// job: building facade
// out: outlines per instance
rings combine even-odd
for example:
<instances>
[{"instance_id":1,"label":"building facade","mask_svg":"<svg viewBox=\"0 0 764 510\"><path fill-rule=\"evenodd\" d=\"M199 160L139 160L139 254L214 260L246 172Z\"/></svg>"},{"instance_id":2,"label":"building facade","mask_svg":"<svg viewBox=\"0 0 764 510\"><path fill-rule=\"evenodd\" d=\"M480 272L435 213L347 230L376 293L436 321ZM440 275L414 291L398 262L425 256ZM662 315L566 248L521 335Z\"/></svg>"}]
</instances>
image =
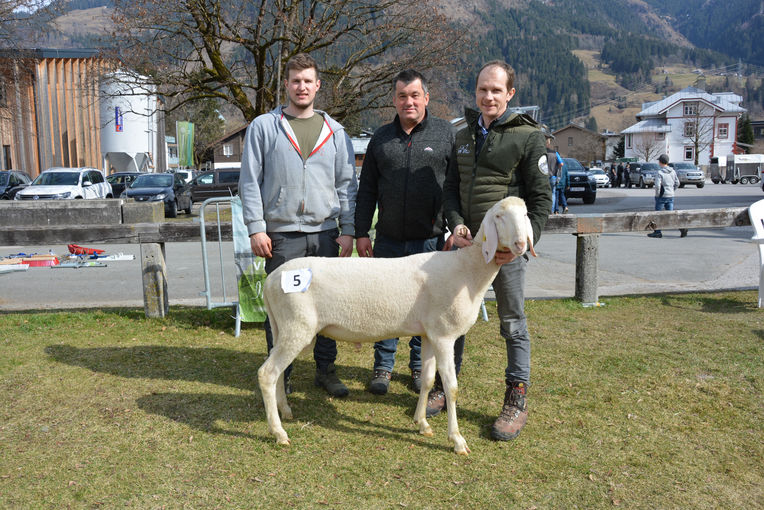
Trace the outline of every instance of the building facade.
<instances>
[{"instance_id":1,"label":"building facade","mask_svg":"<svg viewBox=\"0 0 764 510\"><path fill-rule=\"evenodd\" d=\"M738 119L746 110L740 106L743 97L729 92L711 94L694 87L688 87L659 101L644 103L641 110L636 116L638 122L621 132L625 138L625 157L631 157L643 161L656 161L660 154L667 153L671 161L685 161L707 166L712 158L740 152L736 145Z\"/></svg>"}]
</instances>

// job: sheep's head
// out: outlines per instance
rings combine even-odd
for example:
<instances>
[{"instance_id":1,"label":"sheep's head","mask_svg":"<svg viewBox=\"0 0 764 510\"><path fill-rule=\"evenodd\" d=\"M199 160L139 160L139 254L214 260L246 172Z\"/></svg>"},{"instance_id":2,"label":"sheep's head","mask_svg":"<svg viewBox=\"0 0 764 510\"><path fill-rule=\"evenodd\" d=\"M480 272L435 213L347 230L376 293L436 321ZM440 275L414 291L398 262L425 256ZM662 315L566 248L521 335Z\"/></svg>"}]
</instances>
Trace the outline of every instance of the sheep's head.
<instances>
[{"instance_id":1,"label":"sheep's head","mask_svg":"<svg viewBox=\"0 0 764 510\"><path fill-rule=\"evenodd\" d=\"M507 197L494 205L486 214L480 227L483 233L482 244L482 252L487 263L493 259L497 251L502 252L511 252L517 256L522 256L528 249L534 257L536 255L533 245L533 232L525 203L522 199L515 197Z\"/></svg>"}]
</instances>

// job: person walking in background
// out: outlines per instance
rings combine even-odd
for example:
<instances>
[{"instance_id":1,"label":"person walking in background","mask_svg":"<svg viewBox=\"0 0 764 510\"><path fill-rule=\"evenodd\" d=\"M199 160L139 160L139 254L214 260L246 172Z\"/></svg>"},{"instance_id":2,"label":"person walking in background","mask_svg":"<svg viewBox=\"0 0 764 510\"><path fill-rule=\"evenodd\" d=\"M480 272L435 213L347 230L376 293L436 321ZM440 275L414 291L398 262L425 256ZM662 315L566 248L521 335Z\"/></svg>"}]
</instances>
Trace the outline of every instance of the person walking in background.
<instances>
[{"instance_id":1,"label":"person walking in background","mask_svg":"<svg viewBox=\"0 0 764 510\"><path fill-rule=\"evenodd\" d=\"M508 196L518 196L525 200L533 232L534 242L538 240L549 216L552 201L544 136L538 124L528 116L511 112L507 105L515 93L514 82L515 72L509 64L499 60L489 62L482 67L476 79L476 101L479 111L467 108L464 115L468 125L458 132L444 187L444 207L448 225L453 233L454 245L459 248L471 245L473 233L477 234L485 213L498 201ZM530 338L524 312L526 257L516 257L510 252L497 252L493 262L502 266L493 284L500 320L500 334L506 340L507 366L504 373L506 386L502 409L491 430L492 439L505 441L516 438L528 420L528 406L526 398L530 380Z\"/></svg>"},{"instance_id":2,"label":"person walking in background","mask_svg":"<svg viewBox=\"0 0 764 510\"><path fill-rule=\"evenodd\" d=\"M679 180L673 168L668 166L669 158L667 154L661 154L658 159L660 170L656 173L654 182L655 196L655 211L665 210L670 211L674 210L674 201L675 191L679 186ZM662 233L660 229L657 229L648 235L648 237L657 238L662 238ZM680 236L684 238L687 234L687 229L680 229Z\"/></svg>"},{"instance_id":3,"label":"person walking in background","mask_svg":"<svg viewBox=\"0 0 764 510\"><path fill-rule=\"evenodd\" d=\"M427 110L429 99L428 85L423 75L410 69L399 72L393 79L393 104L397 114L394 120L376 130L369 143L362 168L355 214L356 246L359 257L378 257L389 258L439 250L444 246L445 225L442 206L442 188L453 147L454 131L450 122L433 116ZM387 393L395 361L398 338L392 338L374 343L374 372L368 388L371 393L382 395ZM415 336L409 341L410 353L411 387L418 392L421 388L421 337ZM379 209L375 241L373 250L369 235L375 209ZM463 336L456 341L464 344Z\"/></svg>"},{"instance_id":4,"label":"person walking in background","mask_svg":"<svg viewBox=\"0 0 764 510\"><path fill-rule=\"evenodd\" d=\"M566 193L569 189L570 184L568 171L562 160L559 169L559 176L557 180L556 185L552 190L553 196L553 210L554 214L558 214L558 208L560 208L563 214L568 212Z\"/></svg>"},{"instance_id":5,"label":"person walking in background","mask_svg":"<svg viewBox=\"0 0 764 510\"><path fill-rule=\"evenodd\" d=\"M624 167L623 162L622 162L618 164L617 171L616 180L615 187L621 188L620 187L623 181Z\"/></svg>"},{"instance_id":6,"label":"person walking in background","mask_svg":"<svg viewBox=\"0 0 764 510\"><path fill-rule=\"evenodd\" d=\"M243 218L248 230L253 254L266 258L265 270L268 275L288 260L307 256L346 257L352 254L353 248L355 204L357 189L354 154L351 141L343 127L326 113L314 109L314 101L321 84L315 59L301 52L287 61L285 86L289 102L287 107L280 106L254 119L247 129L243 149L239 190L243 208ZM323 387L334 397L345 397L349 390L338 378L334 364L337 356L336 342L318 334L314 347L316 367L315 384ZM265 326L268 352L273 348L273 337L269 322L266 318ZM291 364L284 373L284 383L288 393Z\"/></svg>"},{"instance_id":7,"label":"person walking in background","mask_svg":"<svg viewBox=\"0 0 764 510\"><path fill-rule=\"evenodd\" d=\"M546 135L547 161L549 176L550 187L552 191L552 203L551 214L557 214L558 200L558 196L556 192L557 183L561 178L562 169L564 162L557 151L552 147L553 135ZM567 203L565 208L567 211Z\"/></svg>"},{"instance_id":8,"label":"person walking in background","mask_svg":"<svg viewBox=\"0 0 764 510\"><path fill-rule=\"evenodd\" d=\"M630 163L627 162L624 168L623 173L623 181L624 187L628 188L631 186L630 175L631 170L630 167Z\"/></svg>"}]
</instances>

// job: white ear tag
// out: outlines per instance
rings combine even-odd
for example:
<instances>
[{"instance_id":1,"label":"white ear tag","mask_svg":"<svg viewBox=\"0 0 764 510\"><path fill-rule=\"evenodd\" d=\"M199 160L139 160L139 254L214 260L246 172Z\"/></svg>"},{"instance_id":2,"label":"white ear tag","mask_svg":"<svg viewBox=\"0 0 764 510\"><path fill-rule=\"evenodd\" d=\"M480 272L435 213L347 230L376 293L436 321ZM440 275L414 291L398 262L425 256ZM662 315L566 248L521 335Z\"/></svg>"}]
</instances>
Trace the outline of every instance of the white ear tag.
<instances>
[{"instance_id":1,"label":"white ear tag","mask_svg":"<svg viewBox=\"0 0 764 510\"><path fill-rule=\"evenodd\" d=\"M284 293L289 293L304 292L309 288L312 278L312 271L308 268L295 270L285 271L281 273L281 286Z\"/></svg>"},{"instance_id":2,"label":"white ear tag","mask_svg":"<svg viewBox=\"0 0 764 510\"><path fill-rule=\"evenodd\" d=\"M492 219L488 219L487 215L482 222L483 230L484 234L482 242L482 253L487 264L492 261L495 255L496 250L498 246L498 235L495 223Z\"/></svg>"}]
</instances>

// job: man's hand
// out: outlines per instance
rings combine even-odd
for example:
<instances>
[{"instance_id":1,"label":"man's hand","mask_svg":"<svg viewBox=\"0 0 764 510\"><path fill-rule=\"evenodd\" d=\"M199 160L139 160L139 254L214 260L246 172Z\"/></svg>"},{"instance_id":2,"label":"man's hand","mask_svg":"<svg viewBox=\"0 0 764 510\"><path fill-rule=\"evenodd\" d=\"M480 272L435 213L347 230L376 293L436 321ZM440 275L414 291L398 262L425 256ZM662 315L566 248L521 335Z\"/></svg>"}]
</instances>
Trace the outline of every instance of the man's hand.
<instances>
[{"instance_id":1,"label":"man's hand","mask_svg":"<svg viewBox=\"0 0 764 510\"><path fill-rule=\"evenodd\" d=\"M340 247L339 257L348 257L352 255L353 249L353 237L349 235L341 235L335 240Z\"/></svg>"},{"instance_id":2,"label":"man's hand","mask_svg":"<svg viewBox=\"0 0 764 510\"><path fill-rule=\"evenodd\" d=\"M361 237L356 239L356 250L360 258L361 257L373 257L372 244L369 237Z\"/></svg>"},{"instance_id":3,"label":"man's hand","mask_svg":"<svg viewBox=\"0 0 764 510\"><path fill-rule=\"evenodd\" d=\"M256 256L268 258L272 258L272 243L270 238L264 231L250 235L250 242L252 251Z\"/></svg>"},{"instance_id":4,"label":"man's hand","mask_svg":"<svg viewBox=\"0 0 764 510\"><path fill-rule=\"evenodd\" d=\"M453 243L457 248L461 248L466 247L472 245L472 240L473 238L468 228L464 225L458 225L454 230L453 234L449 237L454 237Z\"/></svg>"},{"instance_id":5,"label":"man's hand","mask_svg":"<svg viewBox=\"0 0 764 510\"><path fill-rule=\"evenodd\" d=\"M494 262L498 265L502 265L510 262L514 260L517 256L513 252L509 251L496 251L494 258Z\"/></svg>"}]
</instances>

